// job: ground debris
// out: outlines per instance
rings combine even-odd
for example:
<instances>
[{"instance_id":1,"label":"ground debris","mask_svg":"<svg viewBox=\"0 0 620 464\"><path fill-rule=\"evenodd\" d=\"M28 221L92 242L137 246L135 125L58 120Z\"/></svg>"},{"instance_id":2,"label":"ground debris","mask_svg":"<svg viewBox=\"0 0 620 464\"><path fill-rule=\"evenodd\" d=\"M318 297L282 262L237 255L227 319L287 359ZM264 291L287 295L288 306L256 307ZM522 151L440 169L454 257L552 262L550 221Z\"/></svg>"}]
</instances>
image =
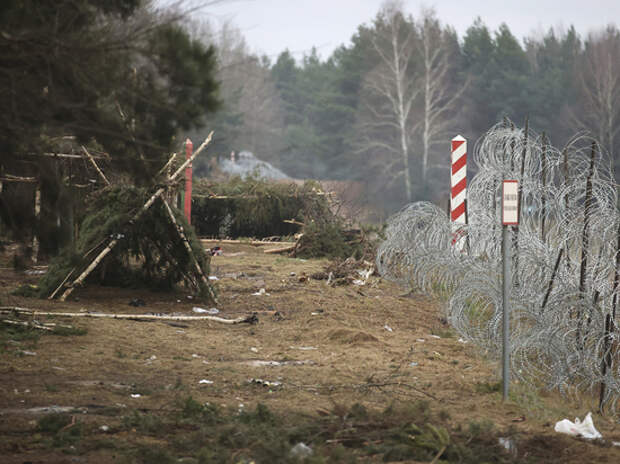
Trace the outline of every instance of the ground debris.
<instances>
[{"instance_id":1,"label":"ground debris","mask_svg":"<svg viewBox=\"0 0 620 464\"><path fill-rule=\"evenodd\" d=\"M361 286L365 285L370 277L375 274L375 270L374 266L371 262L364 260L360 260L350 257L344 260L337 260L330 263L326 266L324 270L314 273L310 277L316 280L326 280L329 286L333 286L348 285L352 284Z\"/></svg>"}]
</instances>

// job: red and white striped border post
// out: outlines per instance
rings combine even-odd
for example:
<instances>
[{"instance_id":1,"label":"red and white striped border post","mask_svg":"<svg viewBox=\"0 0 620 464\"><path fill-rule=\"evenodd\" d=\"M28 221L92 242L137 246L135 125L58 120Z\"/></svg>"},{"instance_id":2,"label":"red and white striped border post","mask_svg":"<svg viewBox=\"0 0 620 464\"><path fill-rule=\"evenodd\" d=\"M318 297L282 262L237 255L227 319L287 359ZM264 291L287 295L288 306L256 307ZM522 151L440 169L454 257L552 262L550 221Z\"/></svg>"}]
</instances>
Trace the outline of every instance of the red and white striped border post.
<instances>
[{"instance_id":1,"label":"red and white striped border post","mask_svg":"<svg viewBox=\"0 0 620 464\"><path fill-rule=\"evenodd\" d=\"M452 150L451 165L451 221L456 224L466 224L466 219L465 211L466 205L467 168L467 144L466 139L459 135L452 139L451 146Z\"/></svg>"},{"instance_id":2,"label":"red and white striped border post","mask_svg":"<svg viewBox=\"0 0 620 464\"><path fill-rule=\"evenodd\" d=\"M460 226L467 223L466 208L467 164L467 144L466 139L459 135L452 139L451 144L452 155L451 158L451 190L450 217L452 224L452 245L457 245L461 252L464 248L465 240L460 240L464 237L465 231Z\"/></svg>"},{"instance_id":3,"label":"red and white striped border post","mask_svg":"<svg viewBox=\"0 0 620 464\"><path fill-rule=\"evenodd\" d=\"M185 185L184 208L184 214L188 223L191 224L191 209L192 187L192 164L190 163L185 170ZM186 155L186 159L189 159L191 157L193 150L193 143L188 137L185 142Z\"/></svg>"}]
</instances>

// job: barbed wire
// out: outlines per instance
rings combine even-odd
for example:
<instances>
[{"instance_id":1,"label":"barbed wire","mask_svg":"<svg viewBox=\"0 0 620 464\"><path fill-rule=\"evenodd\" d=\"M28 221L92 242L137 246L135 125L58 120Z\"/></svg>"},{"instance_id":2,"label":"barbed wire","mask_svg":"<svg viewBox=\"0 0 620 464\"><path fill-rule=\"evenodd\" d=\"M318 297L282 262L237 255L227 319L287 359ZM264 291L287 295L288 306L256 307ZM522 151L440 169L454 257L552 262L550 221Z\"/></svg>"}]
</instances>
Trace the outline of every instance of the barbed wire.
<instances>
[{"instance_id":1,"label":"barbed wire","mask_svg":"<svg viewBox=\"0 0 620 464\"><path fill-rule=\"evenodd\" d=\"M382 276L403 286L439 296L447 319L461 336L497 356L501 353L502 288L501 259L501 189L503 179L518 179L520 191L520 224L512 233L511 343L511 364L513 375L524 381L566 393L599 389L603 404L615 414L620 392L620 338L616 305L620 305L619 289L614 287L620 217L617 188L606 155L596 141L582 134L575 137L561 150L550 146L545 136L504 123L494 127L476 144L473 159L479 170L468 186L468 225L459 225L458 233L443 210L427 202L411 203L388 220L385 240L377 251L377 268Z\"/></svg>"}]
</instances>

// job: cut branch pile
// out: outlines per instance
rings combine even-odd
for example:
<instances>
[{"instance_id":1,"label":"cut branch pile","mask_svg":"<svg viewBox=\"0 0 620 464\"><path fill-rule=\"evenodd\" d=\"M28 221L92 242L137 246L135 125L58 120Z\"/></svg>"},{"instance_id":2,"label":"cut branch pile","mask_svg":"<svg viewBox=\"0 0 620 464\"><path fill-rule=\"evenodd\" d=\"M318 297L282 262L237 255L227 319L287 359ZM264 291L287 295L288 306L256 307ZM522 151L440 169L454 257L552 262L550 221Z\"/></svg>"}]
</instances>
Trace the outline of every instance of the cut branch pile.
<instances>
[{"instance_id":1,"label":"cut branch pile","mask_svg":"<svg viewBox=\"0 0 620 464\"><path fill-rule=\"evenodd\" d=\"M212 301L216 301L216 296L207 278L209 259L193 231L180 212L173 209L166 201L163 195L185 169L209 144L212 137L212 132L200 147L171 175L166 178L163 186L157 187L154 193L131 186L111 185L92 195L90 207L80 229L80 236L74 249L67 250L54 262L40 284L42 295L52 298L60 294L60 301L66 300L76 287L83 286L87 279L115 285L147 283L158 288L169 288L182 281L199 294ZM97 268L101 269L99 273L92 272ZM139 269L134 265L137 261Z\"/></svg>"}]
</instances>

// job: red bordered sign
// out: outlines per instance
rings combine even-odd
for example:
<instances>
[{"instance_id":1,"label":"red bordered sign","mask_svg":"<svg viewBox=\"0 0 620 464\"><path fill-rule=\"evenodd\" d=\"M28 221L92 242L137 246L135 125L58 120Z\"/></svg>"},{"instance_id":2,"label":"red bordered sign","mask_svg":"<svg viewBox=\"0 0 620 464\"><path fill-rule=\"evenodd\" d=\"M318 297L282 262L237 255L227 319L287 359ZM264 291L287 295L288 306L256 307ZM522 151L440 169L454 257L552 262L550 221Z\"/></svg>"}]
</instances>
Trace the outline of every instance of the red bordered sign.
<instances>
[{"instance_id":1,"label":"red bordered sign","mask_svg":"<svg viewBox=\"0 0 620 464\"><path fill-rule=\"evenodd\" d=\"M519 225L519 205L518 184L518 180L504 180L502 187L502 225Z\"/></svg>"}]
</instances>

